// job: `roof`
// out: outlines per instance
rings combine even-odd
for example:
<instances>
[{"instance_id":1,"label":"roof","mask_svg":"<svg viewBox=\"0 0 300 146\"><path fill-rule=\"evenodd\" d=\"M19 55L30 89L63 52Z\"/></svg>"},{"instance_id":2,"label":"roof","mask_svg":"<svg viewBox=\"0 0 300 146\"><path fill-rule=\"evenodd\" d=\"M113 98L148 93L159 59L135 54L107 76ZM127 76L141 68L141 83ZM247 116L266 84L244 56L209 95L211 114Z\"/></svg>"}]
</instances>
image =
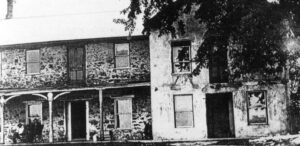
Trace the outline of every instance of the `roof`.
<instances>
[{"instance_id":1,"label":"roof","mask_svg":"<svg viewBox=\"0 0 300 146\"><path fill-rule=\"evenodd\" d=\"M116 37L125 37L129 35L129 32L125 30L123 25L114 23L112 19L123 17L117 12L111 12L107 13L83 14L79 15L59 16L44 17L26 18L14 19L0 20L0 45L8 45L30 43L35 43L51 41L76 40L77 39L105 38ZM131 36L141 35L142 29L142 25L138 21L136 29Z\"/></svg>"}]
</instances>

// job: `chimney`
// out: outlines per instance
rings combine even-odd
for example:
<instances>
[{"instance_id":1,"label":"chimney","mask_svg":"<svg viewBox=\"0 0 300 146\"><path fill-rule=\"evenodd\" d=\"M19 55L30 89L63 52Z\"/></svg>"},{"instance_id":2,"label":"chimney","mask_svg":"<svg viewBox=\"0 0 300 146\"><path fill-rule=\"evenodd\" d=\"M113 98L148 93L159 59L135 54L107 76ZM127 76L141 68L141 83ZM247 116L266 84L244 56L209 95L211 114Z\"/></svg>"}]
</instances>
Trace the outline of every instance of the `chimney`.
<instances>
[{"instance_id":1,"label":"chimney","mask_svg":"<svg viewBox=\"0 0 300 146\"><path fill-rule=\"evenodd\" d=\"M13 16L13 4L14 0L7 0L7 10L6 19L11 19Z\"/></svg>"}]
</instances>

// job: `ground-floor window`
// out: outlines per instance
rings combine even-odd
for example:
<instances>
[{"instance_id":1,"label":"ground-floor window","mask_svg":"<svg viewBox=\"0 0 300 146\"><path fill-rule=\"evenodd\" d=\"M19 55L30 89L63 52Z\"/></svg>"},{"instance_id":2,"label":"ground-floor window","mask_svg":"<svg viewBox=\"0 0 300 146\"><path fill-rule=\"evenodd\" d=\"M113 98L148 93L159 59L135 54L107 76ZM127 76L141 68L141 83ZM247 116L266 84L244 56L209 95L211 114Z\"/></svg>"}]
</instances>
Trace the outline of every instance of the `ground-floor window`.
<instances>
[{"instance_id":1,"label":"ground-floor window","mask_svg":"<svg viewBox=\"0 0 300 146\"><path fill-rule=\"evenodd\" d=\"M266 91L251 91L247 92L247 100L248 118L248 123L249 125L254 124L266 124L268 123L267 114L267 106Z\"/></svg>"},{"instance_id":2,"label":"ground-floor window","mask_svg":"<svg viewBox=\"0 0 300 146\"><path fill-rule=\"evenodd\" d=\"M42 119L42 102L39 102L33 101L31 102L27 102L26 107L27 114L26 119L26 123L28 124L34 121L34 120L38 120L40 122L44 121Z\"/></svg>"},{"instance_id":3,"label":"ground-floor window","mask_svg":"<svg viewBox=\"0 0 300 146\"><path fill-rule=\"evenodd\" d=\"M116 128L125 129L131 129L132 127L132 98L128 98L124 97L125 98L116 98L115 101L115 117L116 121L115 126Z\"/></svg>"},{"instance_id":4,"label":"ground-floor window","mask_svg":"<svg viewBox=\"0 0 300 146\"><path fill-rule=\"evenodd\" d=\"M194 126L194 122L193 103L193 96L191 95L174 95L174 102L175 120L175 126L176 128L185 127L192 127Z\"/></svg>"}]
</instances>

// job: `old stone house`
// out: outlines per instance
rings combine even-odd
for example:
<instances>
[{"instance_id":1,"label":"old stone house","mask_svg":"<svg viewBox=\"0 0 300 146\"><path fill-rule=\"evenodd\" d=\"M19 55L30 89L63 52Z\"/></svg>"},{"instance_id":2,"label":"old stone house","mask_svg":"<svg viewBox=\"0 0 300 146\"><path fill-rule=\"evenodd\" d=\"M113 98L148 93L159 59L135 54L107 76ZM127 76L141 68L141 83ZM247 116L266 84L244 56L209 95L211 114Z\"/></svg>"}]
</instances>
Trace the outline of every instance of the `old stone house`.
<instances>
[{"instance_id":1,"label":"old stone house","mask_svg":"<svg viewBox=\"0 0 300 146\"><path fill-rule=\"evenodd\" d=\"M33 119L38 119L43 126L42 136L45 142L69 141L78 140L91 140L95 133L105 140L132 139L144 139L149 138L143 132L147 122L152 123L153 140L196 140L210 138L216 138L265 136L275 134L286 133L288 128L287 117L287 92L285 84L260 85L255 82L245 83L241 86L230 86L223 71L226 62L220 58L216 58L216 62L207 69L202 69L200 75L196 76L191 75L192 70L197 66L193 59L201 43L201 33L197 27L190 29L186 34L175 39L166 35L159 37L158 33L153 31L150 36L136 35L129 37L116 31L111 31L110 25L104 25L109 28L102 28L90 39L78 29L64 29L63 34L77 34L70 37L65 37L56 30L52 38L47 36L45 40L34 36L42 36L42 32L32 31L29 37L22 31L15 36L3 36L3 41L0 40L0 87L0 106L1 142L9 142L12 128L19 123L29 124Z\"/></svg>"},{"instance_id":2,"label":"old stone house","mask_svg":"<svg viewBox=\"0 0 300 146\"><path fill-rule=\"evenodd\" d=\"M135 139L144 139L143 131L146 121L151 121L150 96L150 61L148 37L142 36L134 36L130 38L126 37L60 41L36 43L8 45L1 46L0 56L1 78L1 118L1 129L5 129L1 132L1 140L8 142L11 138L13 127L20 123L28 125L36 118L43 126L42 136L44 140L51 142L68 140L69 141L80 139L91 140L94 134L100 135L107 139L120 139L124 138Z\"/></svg>"}]
</instances>

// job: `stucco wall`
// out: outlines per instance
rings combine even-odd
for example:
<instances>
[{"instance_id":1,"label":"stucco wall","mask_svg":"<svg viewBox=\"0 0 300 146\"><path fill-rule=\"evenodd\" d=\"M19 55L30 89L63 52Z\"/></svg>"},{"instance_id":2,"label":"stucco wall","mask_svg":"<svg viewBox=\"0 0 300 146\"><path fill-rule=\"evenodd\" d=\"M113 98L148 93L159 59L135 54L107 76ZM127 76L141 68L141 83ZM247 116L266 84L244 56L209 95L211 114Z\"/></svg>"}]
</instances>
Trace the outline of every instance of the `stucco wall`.
<instances>
[{"instance_id":1,"label":"stucco wall","mask_svg":"<svg viewBox=\"0 0 300 146\"><path fill-rule=\"evenodd\" d=\"M68 85L67 81L68 77L67 72L67 46L63 44L54 46L45 44L44 47L18 47L20 48L14 47L7 48L1 51L2 55L2 59L0 81L0 88L4 89L5 88L50 88L67 87ZM112 85L121 83L124 84L134 82L144 82L150 80L150 60L148 40L130 40L130 68L122 69L114 69L114 54L113 49L114 43L110 42L108 43L104 42L100 43L85 43L86 55L86 86L99 86ZM26 49L40 49L40 73L38 74L30 75L26 74ZM115 43L118 43L117 39Z\"/></svg>"},{"instance_id":2,"label":"stucco wall","mask_svg":"<svg viewBox=\"0 0 300 146\"><path fill-rule=\"evenodd\" d=\"M209 79L205 76L208 72L207 68L201 72L201 76L190 78L188 74L182 75L176 75L172 74L171 55L171 49L170 40L173 39L169 36L164 36L158 37L157 33L150 36L151 73L151 95L153 123L153 133L154 139L198 139L205 138L207 134L205 112L206 114L205 103L205 94L201 92L201 87L204 87L203 83L207 83ZM173 95L177 95L180 94L193 94L194 128L175 128L174 115ZM194 56L199 44L196 40L195 42L192 42L192 56ZM193 63L191 67L195 67L195 63ZM198 37L194 37L195 40Z\"/></svg>"},{"instance_id":3,"label":"stucco wall","mask_svg":"<svg viewBox=\"0 0 300 146\"><path fill-rule=\"evenodd\" d=\"M263 136L270 135L283 134L287 133L287 127L288 123L287 122L286 93L285 86L281 84L276 85L268 86L245 86L241 87L238 91L233 92L234 110L235 133L236 137L248 137ZM256 90L265 90L267 93L267 105L268 125L248 125L247 116L246 92L247 91L254 91Z\"/></svg>"},{"instance_id":4,"label":"stucco wall","mask_svg":"<svg viewBox=\"0 0 300 146\"><path fill-rule=\"evenodd\" d=\"M172 74L171 53L171 42L172 38L169 36L164 36L158 37L157 33L154 31L150 37L151 71L151 95L153 123L153 131L154 139L176 139L193 140L207 138L206 98L206 93L225 93L232 92L233 97L235 136L238 137L264 136L272 134L284 133L287 132L287 120L286 99L285 86L281 84L277 84L268 86L260 86L256 85L250 86L246 85L238 86L232 86L228 84L220 85L222 84L216 85L209 84L209 73L207 69L202 69L200 75L191 77L185 74L181 75ZM269 125L248 125L247 116L247 106L245 92L255 90L267 90L268 114ZM193 94L194 128L175 128L174 115L174 96L180 94ZM190 33L182 38L191 40L192 58L196 53L196 51L201 43L200 37L193 33ZM195 68L195 63L193 63L191 68Z\"/></svg>"}]
</instances>

